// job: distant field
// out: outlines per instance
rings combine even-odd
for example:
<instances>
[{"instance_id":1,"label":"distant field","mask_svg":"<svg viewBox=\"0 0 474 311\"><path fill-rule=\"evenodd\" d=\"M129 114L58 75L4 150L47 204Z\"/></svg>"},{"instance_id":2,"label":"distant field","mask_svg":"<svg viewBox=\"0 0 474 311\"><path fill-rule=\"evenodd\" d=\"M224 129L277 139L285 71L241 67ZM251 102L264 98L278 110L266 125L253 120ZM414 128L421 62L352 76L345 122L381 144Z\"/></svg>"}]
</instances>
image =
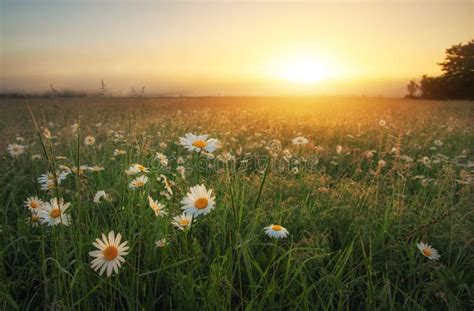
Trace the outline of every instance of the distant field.
<instances>
[{"instance_id":1,"label":"distant field","mask_svg":"<svg viewBox=\"0 0 474 311\"><path fill-rule=\"evenodd\" d=\"M202 310L241 309L361 310L370 309L397 310L472 310L474 306L474 102L417 101L375 98L138 98L28 99L37 129L24 99L0 99L0 203L0 310L47 308L72 309L189 309ZM120 234L130 249L115 253L95 240L110 231ZM176 218L186 207L185 196L191 199L188 215L195 212L189 225ZM181 139L186 133L209 134L184 144ZM105 263L103 274L90 266L96 256ZM111 264L121 256L125 260L115 272ZM201 193L192 187L202 184L213 193ZM65 200L56 212L53 198ZM436 249L417 247L423 241ZM33 196L42 201L35 207Z\"/></svg>"}]
</instances>

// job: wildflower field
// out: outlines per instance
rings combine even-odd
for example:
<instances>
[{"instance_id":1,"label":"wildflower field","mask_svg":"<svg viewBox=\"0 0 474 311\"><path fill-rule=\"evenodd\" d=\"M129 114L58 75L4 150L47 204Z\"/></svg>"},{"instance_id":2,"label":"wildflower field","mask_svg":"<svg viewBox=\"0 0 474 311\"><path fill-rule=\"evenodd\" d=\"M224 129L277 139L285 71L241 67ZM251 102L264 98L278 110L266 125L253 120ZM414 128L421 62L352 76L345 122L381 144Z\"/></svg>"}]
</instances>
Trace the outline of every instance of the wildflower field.
<instances>
[{"instance_id":1,"label":"wildflower field","mask_svg":"<svg viewBox=\"0 0 474 311\"><path fill-rule=\"evenodd\" d=\"M474 128L474 106L472 102L444 102L370 98L77 98L56 98L4 99L0 101L0 218L0 309L148 310L152 309L197 310L366 310L472 310L474 306Z\"/></svg>"}]
</instances>

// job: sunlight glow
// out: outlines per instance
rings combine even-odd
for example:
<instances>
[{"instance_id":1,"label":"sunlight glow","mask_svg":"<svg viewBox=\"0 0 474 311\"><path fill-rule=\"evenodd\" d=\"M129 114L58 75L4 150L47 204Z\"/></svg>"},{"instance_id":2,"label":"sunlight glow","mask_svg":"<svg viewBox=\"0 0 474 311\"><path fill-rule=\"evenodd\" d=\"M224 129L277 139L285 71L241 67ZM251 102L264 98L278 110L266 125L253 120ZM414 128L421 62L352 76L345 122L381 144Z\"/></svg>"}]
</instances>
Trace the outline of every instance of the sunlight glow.
<instances>
[{"instance_id":1,"label":"sunlight glow","mask_svg":"<svg viewBox=\"0 0 474 311\"><path fill-rule=\"evenodd\" d=\"M301 84L313 84L317 82L328 78L329 74L329 70L324 64L314 61L310 59L296 59L298 60L290 61L283 65L281 70L279 76L284 79L291 82Z\"/></svg>"}]
</instances>

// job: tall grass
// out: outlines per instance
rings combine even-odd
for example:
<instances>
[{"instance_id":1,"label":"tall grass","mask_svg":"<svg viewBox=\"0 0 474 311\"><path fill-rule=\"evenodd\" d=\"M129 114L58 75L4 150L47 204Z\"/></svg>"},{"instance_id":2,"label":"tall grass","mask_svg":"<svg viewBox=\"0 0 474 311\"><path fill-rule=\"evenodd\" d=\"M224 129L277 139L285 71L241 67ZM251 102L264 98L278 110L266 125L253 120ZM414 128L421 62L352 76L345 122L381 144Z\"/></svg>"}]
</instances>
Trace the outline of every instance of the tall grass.
<instances>
[{"instance_id":1,"label":"tall grass","mask_svg":"<svg viewBox=\"0 0 474 311\"><path fill-rule=\"evenodd\" d=\"M4 152L0 167L0 226L0 309L213 309L265 310L270 309L334 310L382 309L386 310L451 309L472 309L474 284L473 209L473 106L469 103L416 102L378 99L258 99L230 98L172 99L104 99L69 99L54 103L41 100L31 101L31 115L24 103L18 101L0 102L0 127L3 150L19 136L24 137L28 151L16 159ZM111 230L121 233L131 247L124 266L111 277L100 276L90 268L92 241ZM180 202L190 187L201 183L214 190L218 205L210 214L197 218L190 231L181 232L170 225L170 218L181 213ZM32 227L24 221L31 214L22 202L35 194L45 201L57 195L71 202L72 226ZM229 152L236 158L226 163L196 153L191 154L176 143L186 132L207 133L223 142L215 156ZM74 171L52 193L41 191L36 178L41 174L58 170L63 165ZM130 178L123 173L134 162L150 168L149 181L143 189L129 190ZM291 232L286 240L273 240L264 234L263 227L279 222ZM420 240L430 243L442 253L439 262L426 259L415 246ZM147 202L148 194L164 203L170 213L166 218L156 217ZM175 183L172 197L168 200L160 193L166 189L157 178L162 174ZM35 119L41 138L41 127L48 127L55 138L39 140L31 116ZM104 189L111 197L111 202L93 203L94 193ZM169 156L170 165L164 168L154 157L157 151ZM97 172L79 172L78 165L103 166L105 170ZM290 139L300 135L309 139L309 145L293 146ZM186 159L185 179L176 170L178 157ZM90 147L83 144L86 135L93 135L97 142ZM159 249L154 242L165 236L170 244ZM112 156L115 149L126 150L126 155ZM79 130L73 134L70 127L77 120ZM42 159L32 160L32 154L42 154ZM279 140L282 146L272 145L271 140ZM336 153L336 145L342 145L342 152ZM366 156L369 150L375 151L372 158ZM430 163L420 162L426 156Z\"/></svg>"}]
</instances>

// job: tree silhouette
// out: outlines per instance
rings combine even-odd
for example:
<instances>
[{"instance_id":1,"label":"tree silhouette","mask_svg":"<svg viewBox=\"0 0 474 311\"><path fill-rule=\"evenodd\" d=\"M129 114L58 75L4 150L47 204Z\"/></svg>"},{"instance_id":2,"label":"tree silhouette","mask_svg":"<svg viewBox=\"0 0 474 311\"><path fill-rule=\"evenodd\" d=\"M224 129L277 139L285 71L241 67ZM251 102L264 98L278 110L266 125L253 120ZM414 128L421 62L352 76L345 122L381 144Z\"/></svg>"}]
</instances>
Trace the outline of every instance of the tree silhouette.
<instances>
[{"instance_id":1,"label":"tree silhouette","mask_svg":"<svg viewBox=\"0 0 474 311\"><path fill-rule=\"evenodd\" d=\"M415 98L416 96L416 92L417 92L419 87L416 81L414 80L410 80L408 84L407 83L407 87L408 95L407 93L406 98Z\"/></svg>"},{"instance_id":2,"label":"tree silhouette","mask_svg":"<svg viewBox=\"0 0 474 311\"><path fill-rule=\"evenodd\" d=\"M438 64L442 67L443 74L438 77L431 77L424 75L420 81L419 86L420 93L420 98L433 99L469 99L474 100L474 39L465 44L454 45L450 48L446 49L446 54L445 61ZM410 97L415 94L411 92L413 86L410 81L407 87L408 93L406 97Z\"/></svg>"}]
</instances>

